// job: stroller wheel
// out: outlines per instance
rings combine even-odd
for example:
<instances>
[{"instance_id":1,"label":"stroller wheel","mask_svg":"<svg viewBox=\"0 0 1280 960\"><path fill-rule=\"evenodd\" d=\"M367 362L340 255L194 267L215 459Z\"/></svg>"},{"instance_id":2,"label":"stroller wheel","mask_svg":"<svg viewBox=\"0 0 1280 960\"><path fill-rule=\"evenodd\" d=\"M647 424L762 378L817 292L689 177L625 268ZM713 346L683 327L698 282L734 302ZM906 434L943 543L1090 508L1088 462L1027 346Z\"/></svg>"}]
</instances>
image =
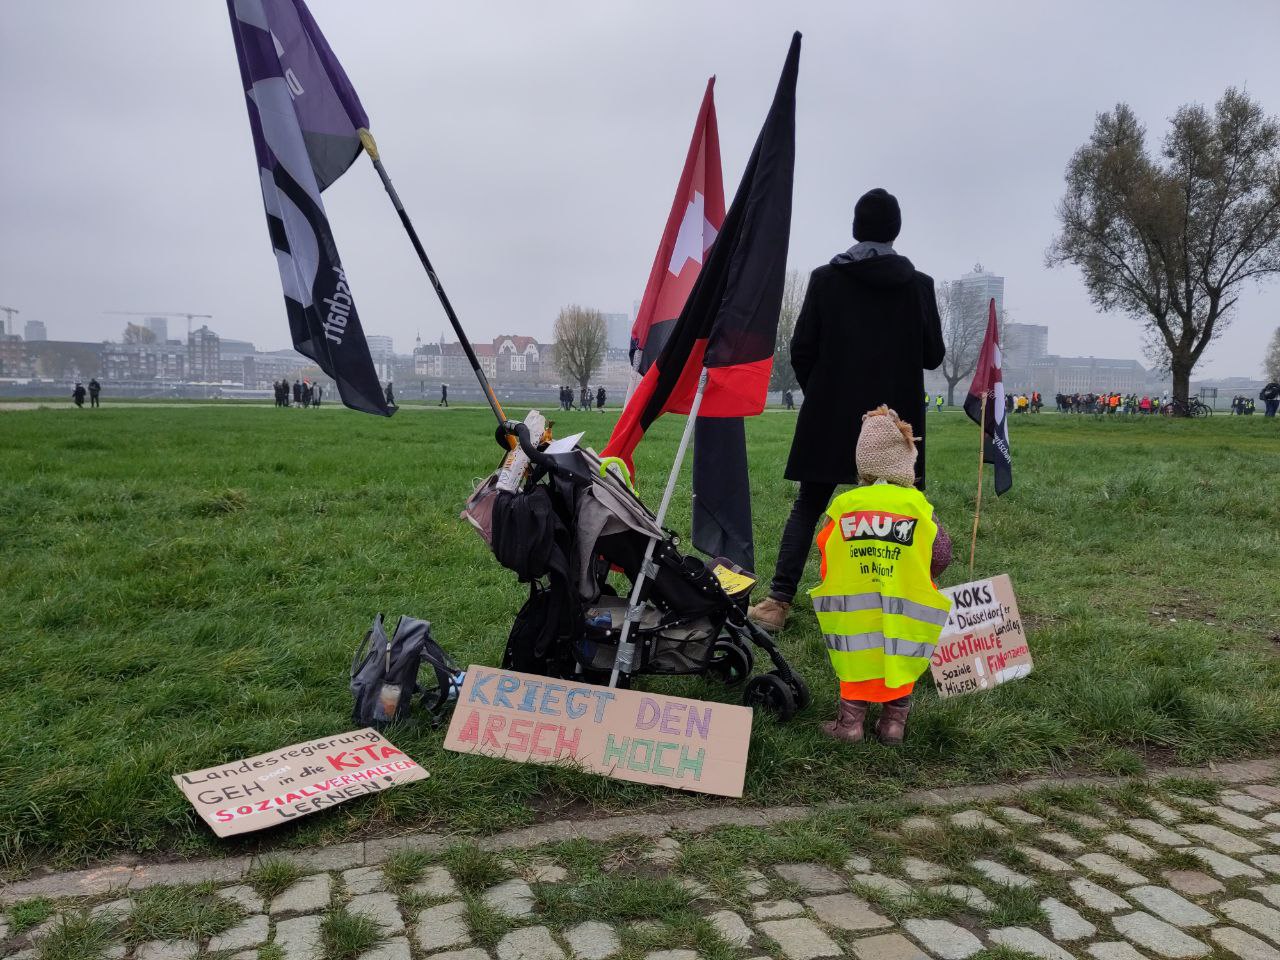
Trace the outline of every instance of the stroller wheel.
<instances>
[{"instance_id":1,"label":"stroller wheel","mask_svg":"<svg viewBox=\"0 0 1280 960\"><path fill-rule=\"evenodd\" d=\"M750 674L754 665L754 656L749 648L733 639L723 637L713 642L707 667L707 673L726 686L733 687L744 681Z\"/></svg>"},{"instance_id":2,"label":"stroller wheel","mask_svg":"<svg viewBox=\"0 0 1280 960\"><path fill-rule=\"evenodd\" d=\"M743 704L754 709L762 709L774 713L780 722L790 720L797 711L796 699L791 687L782 677L775 672L755 676L747 683L743 696Z\"/></svg>"},{"instance_id":3,"label":"stroller wheel","mask_svg":"<svg viewBox=\"0 0 1280 960\"><path fill-rule=\"evenodd\" d=\"M798 710L804 710L810 705L811 699L810 692L806 683L799 673L793 669L791 672L791 681L789 685L792 691L796 704Z\"/></svg>"}]
</instances>

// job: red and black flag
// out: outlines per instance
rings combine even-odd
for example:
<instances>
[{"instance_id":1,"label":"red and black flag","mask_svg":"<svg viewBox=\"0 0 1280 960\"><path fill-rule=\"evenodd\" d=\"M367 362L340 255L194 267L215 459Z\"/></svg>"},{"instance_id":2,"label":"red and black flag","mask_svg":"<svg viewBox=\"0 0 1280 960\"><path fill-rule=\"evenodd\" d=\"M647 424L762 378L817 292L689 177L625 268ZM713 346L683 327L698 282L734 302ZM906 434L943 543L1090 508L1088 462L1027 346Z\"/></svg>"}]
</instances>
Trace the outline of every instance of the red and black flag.
<instances>
[{"instance_id":1,"label":"red and black flag","mask_svg":"<svg viewBox=\"0 0 1280 960\"><path fill-rule=\"evenodd\" d=\"M1002 378L1002 360L999 338L996 307L994 297L990 300L988 323L975 374L964 403L965 411L971 419L982 427L984 434L984 461L994 465L994 486L998 496L1012 487L1011 455L1008 437L1006 401ZM986 397L984 418L982 400Z\"/></svg>"},{"instance_id":2,"label":"red and black flag","mask_svg":"<svg viewBox=\"0 0 1280 960\"><path fill-rule=\"evenodd\" d=\"M729 210L675 324L624 410L605 449L605 455L621 457L628 463L649 425L665 412L689 413L703 367L709 373L699 413L702 418L737 418L759 414L764 408L771 371L785 275L790 226L794 157L795 94L801 37L794 34L773 101ZM695 441L695 507L709 510L720 527L736 505L749 504L744 447L717 458L714 440L700 435ZM709 553L720 552L697 537L694 542ZM745 535L751 536L748 511ZM714 469L698 470L698 461ZM741 446L742 440L728 437L729 442Z\"/></svg>"}]
</instances>

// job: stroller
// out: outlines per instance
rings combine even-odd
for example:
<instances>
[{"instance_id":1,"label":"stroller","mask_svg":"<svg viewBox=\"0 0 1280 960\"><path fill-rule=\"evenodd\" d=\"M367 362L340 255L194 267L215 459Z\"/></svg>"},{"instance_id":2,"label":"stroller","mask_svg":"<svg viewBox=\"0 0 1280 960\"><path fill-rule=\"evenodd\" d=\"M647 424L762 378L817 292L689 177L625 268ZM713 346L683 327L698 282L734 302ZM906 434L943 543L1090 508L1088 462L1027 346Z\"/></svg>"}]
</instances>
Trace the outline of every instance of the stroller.
<instances>
[{"instance_id":1,"label":"stroller","mask_svg":"<svg viewBox=\"0 0 1280 960\"><path fill-rule=\"evenodd\" d=\"M479 486L462 513L488 542L496 558L531 588L509 636L502 667L562 679L627 687L639 675L704 675L730 686L743 685L743 703L786 720L809 704L810 694L802 678L790 667L769 634L746 618L747 597L756 578L725 559L707 562L679 553L677 537L662 529L617 468L607 468L595 453L574 443L534 443L526 423L507 422L506 428L530 462L530 472L516 491L499 489L499 471ZM628 596L619 596L609 582L610 571L621 571L630 585ZM774 669L752 676L757 649L766 653Z\"/></svg>"}]
</instances>

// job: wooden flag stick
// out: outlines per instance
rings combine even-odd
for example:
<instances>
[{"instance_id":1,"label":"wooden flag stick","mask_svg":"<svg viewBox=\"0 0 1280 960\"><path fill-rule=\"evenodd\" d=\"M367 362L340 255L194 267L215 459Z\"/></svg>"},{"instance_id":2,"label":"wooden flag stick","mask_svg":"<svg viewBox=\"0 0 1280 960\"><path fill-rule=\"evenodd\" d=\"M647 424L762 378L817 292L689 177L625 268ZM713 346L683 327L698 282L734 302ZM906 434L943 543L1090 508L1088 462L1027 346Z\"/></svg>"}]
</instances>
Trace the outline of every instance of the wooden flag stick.
<instances>
[{"instance_id":1,"label":"wooden flag stick","mask_svg":"<svg viewBox=\"0 0 1280 960\"><path fill-rule=\"evenodd\" d=\"M969 572L970 578L973 579L976 550L976 540L978 531L983 485L983 473L985 442L985 413L987 406L988 393L984 392L981 401L979 435L980 439L978 465L978 482L974 521L972 531Z\"/></svg>"}]
</instances>

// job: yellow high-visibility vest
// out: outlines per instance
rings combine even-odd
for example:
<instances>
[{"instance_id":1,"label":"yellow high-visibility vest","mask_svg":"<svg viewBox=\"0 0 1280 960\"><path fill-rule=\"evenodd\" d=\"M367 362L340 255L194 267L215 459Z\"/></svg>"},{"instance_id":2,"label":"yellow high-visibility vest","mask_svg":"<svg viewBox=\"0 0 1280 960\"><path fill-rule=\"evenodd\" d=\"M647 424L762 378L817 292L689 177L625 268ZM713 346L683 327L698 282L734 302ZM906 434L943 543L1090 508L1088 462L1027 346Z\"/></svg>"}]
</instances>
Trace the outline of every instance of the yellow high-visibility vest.
<instances>
[{"instance_id":1,"label":"yellow high-visibility vest","mask_svg":"<svg viewBox=\"0 0 1280 960\"><path fill-rule=\"evenodd\" d=\"M937 527L930 504L918 489L879 482L850 490L831 501L826 516L832 521L818 538L822 553L823 583L810 592L834 670L841 681L852 683L882 678L886 687L894 688L912 683L925 671L951 607L951 601L935 587L929 573Z\"/></svg>"}]
</instances>

